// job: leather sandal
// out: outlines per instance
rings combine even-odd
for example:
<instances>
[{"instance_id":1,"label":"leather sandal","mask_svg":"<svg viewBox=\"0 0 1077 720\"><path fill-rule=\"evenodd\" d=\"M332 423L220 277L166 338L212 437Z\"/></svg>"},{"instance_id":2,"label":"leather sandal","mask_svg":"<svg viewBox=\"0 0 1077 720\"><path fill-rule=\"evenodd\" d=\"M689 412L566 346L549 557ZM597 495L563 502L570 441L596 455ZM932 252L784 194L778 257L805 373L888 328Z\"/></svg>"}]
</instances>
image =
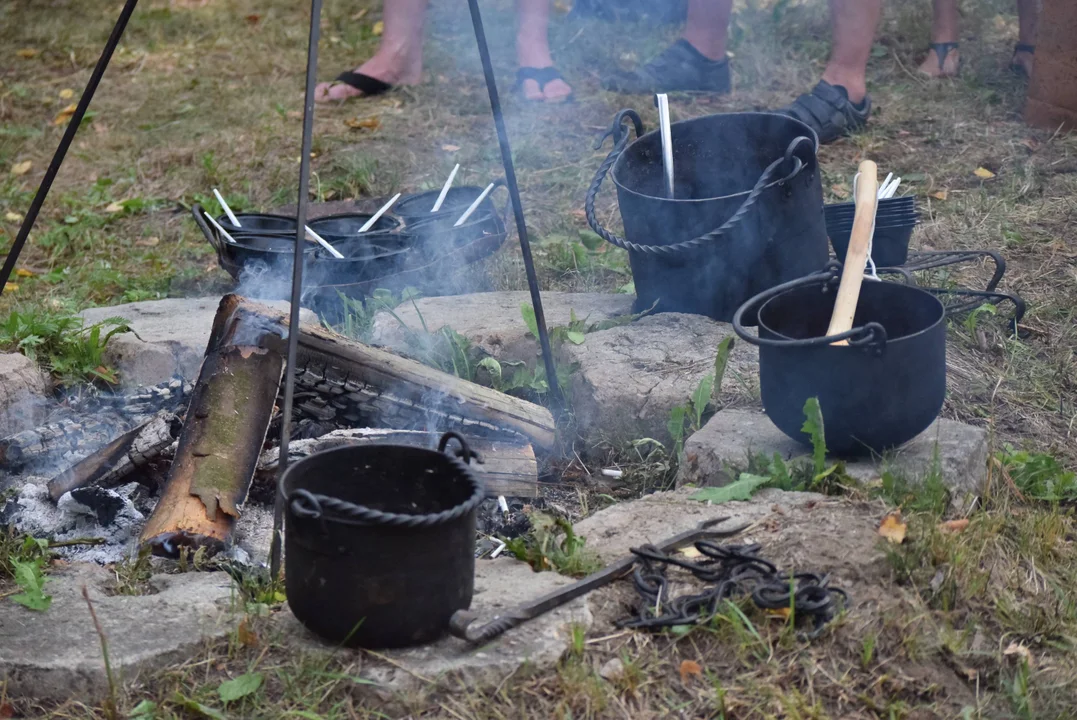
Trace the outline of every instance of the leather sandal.
<instances>
[{"instance_id":1,"label":"leather sandal","mask_svg":"<svg viewBox=\"0 0 1077 720\"><path fill-rule=\"evenodd\" d=\"M538 85L540 92L544 92L545 86L555 80L564 80L563 76L557 68L551 66L546 68L526 67L521 67L517 70L514 90L520 94L521 98L528 102L558 104L572 101L574 97L573 92L559 100L531 99L526 97L523 93L523 86L525 81L532 80Z\"/></svg>"},{"instance_id":2,"label":"leather sandal","mask_svg":"<svg viewBox=\"0 0 1077 720\"><path fill-rule=\"evenodd\" d=\"M1024 52L1034 56L1035 51L1035 45L1026 43L1018 43L1014 45L1013 56L1015 57L1017 53ZM1010 69L1023 75L1027 75L1024 67L1015 61L1012 56L1010 65Z\"/></svg>"},{"instance_id":3,"label":"leather sandal","mask_svg":"<svg viewBox=\"0 0 1077 720\"><path fill-rule=\"evenodd\" d=\"M944 73L945 65L945 61L950 52L959 49L959 42L941 42L939 43L931 43L928 48L935 51L938 63L938 69L940 73L940 77L947 77ZM958 68L954 75L956 76L960 71L960 58Z\"/></svg>"},{"instance_id":4,"label":"leather sandal","mask_svg":"<svg viewBox=\"0 0 1077 720\"><path fill-rule=\"evenodd\" d=\"M860 105L854 105L849 99L845 88L832 85L824 80L820 80L810 93L801 95L791 104L776 111L805 123L817 133L819 144L827 144L864 127L867 123L871 110L870 96L866 96Z\"/></svg>"},{"instance_id":5,"label":"leather sandal","mask_svg":"<svg viewBox=\"0 0 1077 720\"><path fill-rule=\"evenodd\" d=\"M359 97L371 97L383 94L390 90L395 86L365 74L352 71L341 72L335 79L335 82L342 83L358 90L364 94Z\"/></svg>"},{"instance_id":6,"label":"leather sandal","mask_svg":"<svg viewBox=\"0 0 1077 720\"><path fill-rule=\"evenodd\" d=\"M617 71L603 78L601 83L605 89L628 94L662 93L679 91L728 94L731 88L729 59L713 60L705 56L687 41L682 38L649 62L633 71Z\"/></svg>"}]
</instances>

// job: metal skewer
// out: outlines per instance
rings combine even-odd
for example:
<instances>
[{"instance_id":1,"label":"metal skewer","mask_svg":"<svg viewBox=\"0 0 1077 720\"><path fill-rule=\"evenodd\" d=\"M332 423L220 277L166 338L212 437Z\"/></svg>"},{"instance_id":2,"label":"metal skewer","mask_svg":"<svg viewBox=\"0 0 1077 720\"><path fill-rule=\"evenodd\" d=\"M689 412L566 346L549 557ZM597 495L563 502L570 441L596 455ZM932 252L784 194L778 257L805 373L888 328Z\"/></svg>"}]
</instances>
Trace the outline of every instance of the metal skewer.
<instances>
[{"instance_id":1,"label":"metal skewer","mask_svg":"<svg viewBox=\"0 0 1077 720\"><path fill-rule=\"evenodd\" d=\"M489 194L495 186L495 183L490 183L467 209L454 224L454 227L459 227L474 213Z\"/></svg>"},{"instance_id":2,"label":"metal skewer","mask_svg":"<svg viewBox=\"0 0 1077 720\"><path fill-rule=\"evenodd\" d=\"M666 94L657 94L657 104L659 117L663 164L668 194L671 199L675 197L674 184L674 169L668 97Z\"/></svg>"},{"instance_id":3,"label":"metal skewer","mask_svg":"<svg viewBox=\"0 0 1077 720\"><path fill-rule=\"evenodd\" d=\"M364 224L359 230L358 233L363 233L369 230L385 212L387 212L397 200L401 197L402 193L397 193L374 214Z\"/></svg>"},{"instance_id":4,"label":"metal skewer","mask_svg":"<svg viewBox=\"0 0 1077 720\"><path fill-rule=\"evenodd\" d=\"M301 154L297 209L297 231L294 251L289 328L287 342L287 357L284 380L284 404L282 412L281 438L278 482L275 497L273 525L270 553L271 578L275 581L280 577L281 537L284 503L279 481L288 467L288 454L294 398L295 375L300 319L300 305L302 286L304 231L306 224L309 199L309 177L312 140L318 49L322 0L311 0L310 27L309 31Z\"/></svg>"},{"instance_id":5,"label":"metal skewer","mask_svg":"<svg viewBox=\"0 0 1077 720\"><path fill-rule=\"evenodd\" d=\"M223 197L215 187L212 190L215 196L229 220L237 227L242 227L241 224Z\"/></svg>"},{"instance_id":6,"label":"metal skewer","mask_svg":"<svg viewBox=\"0 0 1077 720\"><path fill-rule=\"evenodd\" d=\"M203 210L203 213L207 220L213 225L226 241L232 244L238 244L236 240L207 212Z\"/></svg>"},{"instance_id":7,"label":"metal skewer","mask_svg":"<svg viewBox=\"0 0 1077 720\"><path fill-rule=\"evenodd\" d=\"M437 212L441 207L453 183L455 177L460 167L460 163L457 163L451 172L442 189L434 205L431 210L431 213Z\"/></svg>"},{"instance_id":8,"label":"metal skewer","mask_svg":"<svg viewBox=\"0 0 1077 720\"><path fill-rule=\"evenodd\" d=\"M308 226L305 226L305 230L307 235L319 244L337 259L343 259L344 257L341 253Z\"/></svg>"}]
</instances>

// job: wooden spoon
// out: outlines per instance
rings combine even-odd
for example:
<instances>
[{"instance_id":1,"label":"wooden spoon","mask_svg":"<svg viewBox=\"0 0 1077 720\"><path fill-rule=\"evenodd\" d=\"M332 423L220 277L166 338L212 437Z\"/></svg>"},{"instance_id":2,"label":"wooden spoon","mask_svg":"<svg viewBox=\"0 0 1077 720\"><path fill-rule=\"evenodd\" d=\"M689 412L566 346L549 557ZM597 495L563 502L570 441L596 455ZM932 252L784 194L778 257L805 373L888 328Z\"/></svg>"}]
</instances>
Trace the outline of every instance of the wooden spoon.
<instances>
[{"instance_id":1,"label":"wooden spoon","mask_svg":"<svg viewBox=\"0 0 1077 720\"><path fill-rule=\"evenodd\" d=\"M856 190L854 219L848 248L833 312L827 333L828 337L852 330L873 230L878 188L877 165L869 159L860 164ZM832 345L848 345L848 340L840 340Z\"/></svg>"}]
</instances>

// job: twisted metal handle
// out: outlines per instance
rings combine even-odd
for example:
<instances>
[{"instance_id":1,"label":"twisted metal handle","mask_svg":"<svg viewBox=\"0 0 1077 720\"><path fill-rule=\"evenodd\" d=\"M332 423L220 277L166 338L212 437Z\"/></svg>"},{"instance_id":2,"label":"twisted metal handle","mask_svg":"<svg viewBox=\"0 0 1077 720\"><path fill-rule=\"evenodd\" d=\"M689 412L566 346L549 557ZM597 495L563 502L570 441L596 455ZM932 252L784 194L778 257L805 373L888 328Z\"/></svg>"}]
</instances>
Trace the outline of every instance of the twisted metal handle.
<instances>
[{"instance_id":1,"label":"twisted metal handle","mask_svg":"<svg viewBox=\"0 0 1077 720\"><path fill-rule=\"evenodd\" d=\"M484 644L531 619L531 617L515 613L499 616L490 621L477 626L478 615L466 610L459 610L452 615L450 621L450 631L453 636L463 639L472 644Z\"/></svg>"}]
</instances>

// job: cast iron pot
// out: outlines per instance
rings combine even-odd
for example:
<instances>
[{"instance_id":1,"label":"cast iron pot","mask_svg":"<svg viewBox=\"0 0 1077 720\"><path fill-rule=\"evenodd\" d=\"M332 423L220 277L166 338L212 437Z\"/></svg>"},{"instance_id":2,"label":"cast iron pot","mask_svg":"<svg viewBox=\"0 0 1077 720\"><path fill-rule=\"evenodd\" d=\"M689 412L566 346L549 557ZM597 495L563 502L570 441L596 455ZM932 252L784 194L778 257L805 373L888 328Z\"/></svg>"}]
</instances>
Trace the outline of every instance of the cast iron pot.
<instances>
[{"instance_id":1,"label":"cast iron pot","mask_svg":"<svg viewBox=\"0 0 1077 720\"><path fill-rule=\"evenodd\" d=\"M434 641L447 630L452 613L469 607L473 595L476 512L485 495L483 484L466 463L473 455L460 435L445 433L437 451L398 445L365 445L344 447L317 453L289 467L280 482L286 508L285 563L287 599L292 612L305 627L330 642L354 647L385 648L410 646ZM444 452L452 439L460 446L454 453Z\"/></svg>"},{"instance_id":2,"label":"cast iron pot","mask_svg":"<svg viewBox=\"0 0 1077 720\"><path fill-rule=\"evenodd\" d=\"M825 265L829 252L823 214L821 182L816 157L817 139L812 128L788 116L766 113L736 113L713 115L675 123L671 127L675 175L675 199L669 199L665 185L659 132L643 133L642 121L634 111L624 110L618 114L608 135L614 135L614 148L596 173L586 197L585 208L590 227L606 241L628 250L637 296L637 310L657 305L657 311L699 313L727 323L740 305L751 296L773 286L808 274ZM626 237L615 236L598 222L594 200L610 168ZM625 120L631 120L638 137L630 143Z\"/></svg>"},{"instance_id":3,"label":"cast iron pot","mask_svg":"<svg viewBox=\"0 0 1077 720\"><path fill-rule=\"evenodd\" d=\"M759 346L760 385L764 409L771 421L789 437L808 445L811 438L802 430L805 401L817 396L822 411L827 447L833 454L851 456L885 452L914 438L936 420L944 401L946 386L946 329L944 307L935 295L915 287L896 283L864 280L852 331L826 338L840 276L840 265L832 264L828 270L771 289L748 300L733 316L734 331L745 341ZM748 332L745 326L758 324L758 336ZM832 345L839 340L849 340L848 346Z\"/></svg>"}]
</instances>

